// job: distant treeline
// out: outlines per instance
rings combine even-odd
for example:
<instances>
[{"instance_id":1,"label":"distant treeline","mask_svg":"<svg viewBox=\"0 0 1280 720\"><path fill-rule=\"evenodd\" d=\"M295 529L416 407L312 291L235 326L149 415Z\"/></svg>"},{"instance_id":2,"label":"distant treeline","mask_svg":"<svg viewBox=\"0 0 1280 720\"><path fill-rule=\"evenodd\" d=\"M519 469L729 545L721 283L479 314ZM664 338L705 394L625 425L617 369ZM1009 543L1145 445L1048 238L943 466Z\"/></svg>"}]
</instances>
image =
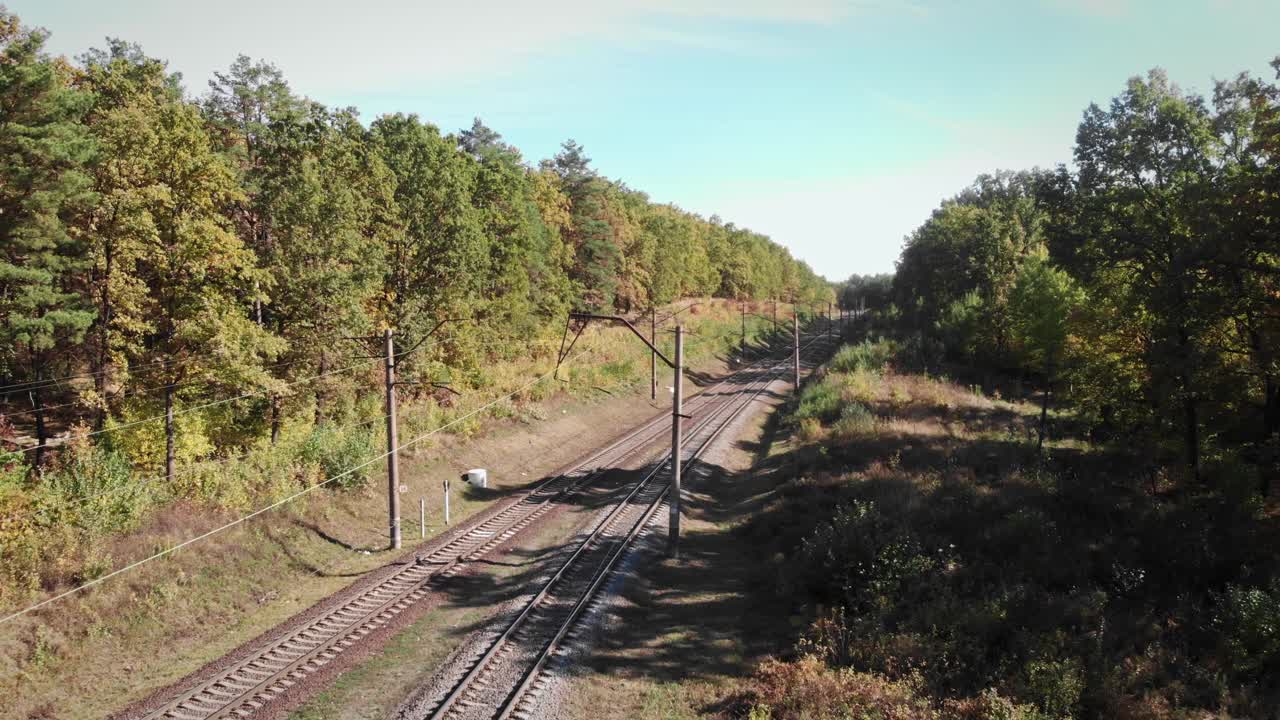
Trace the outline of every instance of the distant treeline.
<instances>
[{"instance_id":1,"label":"distant treeline","mask_svg":"<svg viewBox=\"0 0 1280 720\"><path fill-rule=\"evenodd\" d=\"M1191 477L1210 480L1253 476L1265 485L1277 471L1280 425L1280 85L1245 74L1215 84L1211 100L1182 90L1156 69L1143 78L1135 77L1106 107L1089 106L1076 135L1075 167L985 175L940 208L908 238L891 284L884 278L856 278L845 294L879 293L896 324L908 328L918 358L927 365L945 359L1035 375L1047 391L1068 396L1100 439L1119 440L1157 462L1172 461ZM1239 472L1239 459L1256 469ZM1280 57L1271 63L1280 78Z\"/></svg>"},{"instance_id":2,"label":"distant treeline","mask_svg":"<svg viewBox=\"0 0 1280 720\"><path fill-rule=\"evenodd\" d=\"M352 394L335 379L291 389L289 382L330 372L376 349L355 339L390 329L413 341L448 319L431 344L405 361L405 372L479 373L488 360L527 354L557 334L569 309L636 311L686 296L826 302L831 286L784 248L758 233L650 201L645 194L597 174L579 145L569 140L555 157L533 166L478 119L470 129L450 135L412 115L388 114L363 125L353 109L331 109L295 94L275 67L240 56L200 97L189 97L165 63L120 40L69 61L43 50L47 33L22 26L16 16L0 9L0 380L28 411L0 420L45 442L54 404L62 426L75 420L97 430L122 417L146 417L171 404L262 390L261 424L245 432L272 433L287 413L313 413L318 421Z\"/></svg>"}]
</instances>

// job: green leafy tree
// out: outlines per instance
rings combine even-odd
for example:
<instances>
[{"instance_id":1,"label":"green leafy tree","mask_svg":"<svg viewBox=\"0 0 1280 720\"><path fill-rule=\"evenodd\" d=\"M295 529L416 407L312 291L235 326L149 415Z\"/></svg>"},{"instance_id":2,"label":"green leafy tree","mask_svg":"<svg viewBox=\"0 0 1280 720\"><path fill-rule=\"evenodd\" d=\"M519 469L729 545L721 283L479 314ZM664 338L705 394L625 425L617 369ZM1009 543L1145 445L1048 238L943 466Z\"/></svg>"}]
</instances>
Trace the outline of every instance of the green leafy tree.
<instances>
[{"instance_id":1,"label":"green leafy tree","mask_svg":"<svg viewBox=\"0 0 1280 720\"><path fill-rule=\"evenodd\" d=\"M82 341L95 313L76 289L77 274L87 266L84 239L76 227L76 220L91 208L96 198L87 169L96 147L81 121L91 98L69 86L70 67L44 53L45 32L23 28L17 17L0 8L0 157L0 263L0 359L5 375L30 380L37 439L36 464L43 462L47 429L45 420L44 381Z\"/></svg>"},{"instance_id":2,"label":"green leafy tree","mask_svg":"<svg viewBox=\"0 0 1280 720\"><path fill-rule=\"evenodd\" d=\"M385 252L384 287L380 304L382 322L402 333L420 334L445 319L473 317L478 307L482 281L488 271L490 249L480 209L475 206L477 164L457 147L456 139L443 137L435 126L423 123L414 115L395 114L378 118L370 128L377 153L392 175L396 212ZM474 363L473 336L454 333L442 338L440 359Z\"/></svg>"},{"instance_id":3,"label":"green leafy tree","mask_svg":"<svg viewBox=\"0 0 1280 720\"><path fill-rule=\"evenodd\" d=\"M89 271L83 275L83 292L96 307L90 363L94 378L94 388L81 394L85 404L94 410L94 428L101 429L130 381L128 357L142 352L141 340L147 320L144 307L149 291L143 278L130 271L139 258L143 239L153 230L147 208L154 185L146 179L148 156L139 146L140 130L157 104L182 101L177 75L169 73L163 61L148 57L138 46L109 38L107 48L90 50L81 59L82 69L75 82L94 100L85 119L89 131L101 149L90 169L99 201L84 219Z\"/></svg>"},{"instance_id":4,"label":"green leafy tree","mask_svg":"<svg viewBox=\"0 0 1280 720\"><path fill-rule=\"evenodd\" d=\"M273 120L259 138L259 216L270 220L271 242L261 247L259 261L273 270L273 286L265 326L287 343L282 365L272 373L284 382L306 375L326 375L341 353L331 342L333 337L371 335L376 321L370 311L378 301L394 214L393 179L353 111L331 111L312 103L303 115L284 115ZM341 393L350 377L326 376L308 385L317 423L325 417L327 400ZM287 396L273 395L268 402L272 442L279 436ZM295 405L308 396L294 393Z\"/></svg>"},{"instance_id":5,"label":"green leafy tree","mask_svg":"<svg viewBox=\"0 0 1280 720\"><path fill-rule=\"evenodd\" d=\"M293 94L279 69L263 60L255 62L245 55L239 55L226 73L216 71L209 83L209 92L203 102L205 113L212 123L224 151L240 174L237 183L241 191L240 198L233 205L237 229L247 246L261 256L272 253L274 221L269 207L273 200L267 194L266 179L271 170L265 164L274 139L272 131L272 123L297 121L305 111L305 103ZM264 284L271 278L265 276L257 281L251 301L255 320L260 324L265 322L266 298Z\"/></svg>"},{"instance_id":6,"label":"green leafy tree","mask_svg":"<svg viewBox=\"0 0 1280 720\"><path fill-rule=\"evenodd\" d=\"M1238 374L1248 378L1251 395L1260 399L1261 413L1260 441L1273 443L1280 434L1280 314L1276 310L1280 289L1280 228L1275 220L1280 217L1280 85L1242 74L1233 79L1217 83L1214 93L1214 126L1222 147L1220 169L1221 202L1217 203L1214 220L1220 244L1215 259L1217 275L1223 279L1219 300L1224 306L1226 319L1219 337L1228 355L1248 359L1238 367ZM1280 79L1280 56L1270 63Z\"/></svg>"},{"instance_id":7,"label":"green leafy tree","mask_svg":"<svg viewBox=\"0 0 1280 720\"><path fill-rule=\"evenodd\" d=\"M1084 293L1067 273L1054 267L1043 257L1036 255L1022 266L1011 292L1009 304L1016 339L1027 363L1041 368L1045 380L1037 445L1038 450L1042 449L1047 427L1047 415L1055 378L1063 361L1074 314L1085 301Z\"/></svg>"},{"instance_id":8,"label":"green leafy tree","mask_svg":"<svg viewBox=\"0 0 1280 720\"><path fill-rule=\"evenodd\" d=\"M1091 269L1117 265L1129 271L1122 281L1143 307L1147 341L1141 349L1149 374L1148 401L1157 409L1171 400L1179 407L1185 462L1192 476L1200 477L1202 391L1215 360L1205 345L1217 318L1211 290L1213 274L1208 266L1216 243L1206 223L1216 193L1213 188L1216 140L1209 112L1202 98L1182 93L1161 70L1152 70L1145 79L1133 78L1106 111L1092 104L1079 127L1075 154L1079 168L1079 195L1088 224L1084 233L1089 239L1083 250ZM1160 423L1165 414L1157 412L1152 419Z\"/></svg>"},{"instance_id":9,"label":"green leafy tree","mask_svg":"<svg viewBox=\"0 0 1280 720\"><path fill-rule=\"evenodd\" d=\"M116 216L109 230L118 251L113 272L122 275L121 284L147 292L131 294L128 316L117 312L111 321L123 336L123 352L131 363L158 367L163 389L166 474L171 477L176 463L176 428L174 413L179 393L219 386L234 390L270 386L272 380L262 369L263 360L273 358L281 351L281 342L248 319L243 296L263 275L252 252L239 240L223 210L242 199L232 167L214 148L198 109L167 93L141 90L120 107L105 109L96 127L104 146L103 181L113 189ZM141 411L149 408L143 397Z\"/></svg>"}]
</instances>

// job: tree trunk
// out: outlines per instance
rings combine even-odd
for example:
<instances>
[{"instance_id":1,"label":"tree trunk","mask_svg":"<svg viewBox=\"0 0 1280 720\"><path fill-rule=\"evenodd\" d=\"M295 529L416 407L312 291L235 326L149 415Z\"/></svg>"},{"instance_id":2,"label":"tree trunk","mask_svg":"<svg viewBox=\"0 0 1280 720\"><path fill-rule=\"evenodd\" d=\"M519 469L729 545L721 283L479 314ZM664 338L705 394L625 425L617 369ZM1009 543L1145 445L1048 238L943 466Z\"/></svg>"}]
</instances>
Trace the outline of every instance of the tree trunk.
<instances>
[{"instance_id":1,"label":"tree trunk","mask_svg":"<svg viewBox=\"0 0 1280 720\"><path fill-rule=\"evenodd\" d=\"M167 383L164 390L166 448L165 457L165 466L166 480L171 484L175 476L176 451L175 440L175 428L173 398L176 384L170 370L167 374ZM167 369L170 363L167 359L165 363Z\"/></svg>"},{"instance_id":2,"label":"tree trunk","mask_svg":"<svg viewBox=\"0 0 1280 720\"><path fill-rule=\"evenodd\" d=\"M1187 462L1194 480L1198 481L1202 480L1200 471L1198 437L1198 408L1194 398L1190 392L1186 392L1183 401L1184 425L1185 423L1184 441L1186 446Z\"/></svg>"},{"instance_id":3,"label":"tree trunk","mask_svg":"<svg viewBox=\"0 0 1280 720\"><path fill-rule=\"evenodd\" d=\"M271 437L270 441L272 446L276 445L279 437L281 426L280 401L279 396L273 395L271 399Z\"/></svg>"},{"instance_id":4,"label":"tree trunk","mask_svg":"<svg viewBox=\"0 0 1280 720\"><path fill-rule=\"evenodd\" d=\"M1044 392L1042 396L1042 403L1041 412L1037 442L1037 454L1042 453L1045 438L1047 431L1047 412L1050 400L1050 395L1052 391L1052 382L1050 373L1046 373L1046 380Z\"/></svg>"},{"instance_id":5,"label":"tree trunk","mask_svg":"<svg viewBox=\"0 0 1280 720\"><path fill-rule=\"evenodd\" d=\"M324 405L325 401L324 388L324 381L322 377L316 384L315 395L315 411L314 424L318 426L322 422L324 415ZM327 355L321 351L319 362L319 375L324 375L327 371Z\"/></svg>"},{"instance_id":6,"label":"tree trunk","mask_svg":"<svg viewBox=\"0 0 1280 720\"><path fill-rule=\"evenodd\" d=\"M94 418L94 431L101 431L104 427L107 414L106 393L106 369L109 353L109 326L111 319L110 281L113 264L112 244L108 242L104 250L105 270L101 282L99 317L98 350L94 369L95 389L98 399L98 406Z\"/></svg>"},{"instance_id":7,"label":"tree trunk","mask_svg":"<svg viewBox=\"0 0 1280 720\"><path fill-rule=\"evenodd\" d=\"M1266 376L1264 383L1264 395L1263 432L1264 440L1269 439L1280 433L1280 385L1274 377Z\"/></svg>"},{"instance_id":8,"label":"tree trunk","mask_svg":"<svg viewBox=\"0 0 1280 720\"><path fill-rule=\"evenodd\" d=\"M36 382L31 392L31 396L34 408L34 414L36 429L36 437L37 441L34 460L34 467L38 468L43 465L46 455L45 445L47 436L42 388L43 376L43 362L37 360L35 376Z\"/></svg>"},{"instance_id":9,"label":"tree trunk","mask_svg":"<svg viewBox=\"0 0 1280 720\"><path fill-rule=\"evenodd\" d=\"M1185 327L1179 327L1178 332L1179 346L1182 351L1180 381L1182 388L1182 398L1184 422L1184 441L1187 464L1194 480L1198 482L1202 480L1200 468L1198 420L1198 410L1191 369L1190 340Z\"/></svg>"},{"instance_id":10,"label":"tree trunk","mask_svg":"<svg viewBox=\"0 0 1280 720\"><path fill-rule=\"evenodd\" d=\"M1262 451L1260 462L1260 493L1265 498L1270 496L1275 479L1280 476L1280 385L1273 376L1264 377L1264 401Z\"/></svg>"}]
</instances>

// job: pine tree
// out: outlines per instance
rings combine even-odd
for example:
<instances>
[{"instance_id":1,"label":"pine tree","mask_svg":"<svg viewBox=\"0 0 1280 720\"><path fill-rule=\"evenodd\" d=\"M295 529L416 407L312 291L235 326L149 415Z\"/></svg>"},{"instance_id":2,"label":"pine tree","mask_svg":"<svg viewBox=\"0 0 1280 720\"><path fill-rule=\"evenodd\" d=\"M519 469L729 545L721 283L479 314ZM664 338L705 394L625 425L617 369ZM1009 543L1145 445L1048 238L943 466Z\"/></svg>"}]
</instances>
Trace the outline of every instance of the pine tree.
<instances>
[{"instance_id":1,"label":"pine tree","mask_svg":"<svg viewBox=\"0 0 1280 720\"><path fill-rule=\"evenodd\" d=\"M80 122L90 98L68 86L69 66L44 54L45 33L21 27L18 18L0 8L0 295L0 364L4 375L30 381L38 446L35 463L42 463L47 435L43 381L68 357L67 351L79 345L95 314L75 289L77 276L86 266L84 242L74 223L96 200L85 168L95 153L95 144Z\"/></svg>"}]
</instances>

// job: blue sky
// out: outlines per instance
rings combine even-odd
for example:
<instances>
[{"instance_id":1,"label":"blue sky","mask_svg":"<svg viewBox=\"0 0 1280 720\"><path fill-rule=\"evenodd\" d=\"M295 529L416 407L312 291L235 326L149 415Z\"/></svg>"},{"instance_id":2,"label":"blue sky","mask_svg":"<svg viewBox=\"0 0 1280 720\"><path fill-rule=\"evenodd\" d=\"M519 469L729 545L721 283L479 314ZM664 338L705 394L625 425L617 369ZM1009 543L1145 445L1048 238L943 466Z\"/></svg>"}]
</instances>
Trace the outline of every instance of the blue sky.
<instances>
[{"instance_id":1,"label":"blue sky","mask_svg":"<svg viewBox=\"0 0 1280 720\"><path fill-rule=\"evenodd\" d=\"M296 91L332 106L357 106L366 121L392 111L415 112L449 132L467 126L477 114L535 161L553 154L566 137L582 142L600 172L649 193L655 199L767 233L830 279L891 270L905 235L927 218L930 210L982 172L1069 163L1076 124L1088 102L1108 103L1128 77L1161 65L1184 87L1211 94L1213 80L1245 70L1269 76L1268 60L1280 53L1280 2L1259 0L1029 0L1000 2L927 0L625 0L462 3L306 0L226 0L196 4L171 0L10 0L9 7L27 22L51 30L50 50L75 56L110 35L137 43L184 74L189 91L204 93L207 79L241 52L279 65Z\"/></svg>"}]
</instances>

